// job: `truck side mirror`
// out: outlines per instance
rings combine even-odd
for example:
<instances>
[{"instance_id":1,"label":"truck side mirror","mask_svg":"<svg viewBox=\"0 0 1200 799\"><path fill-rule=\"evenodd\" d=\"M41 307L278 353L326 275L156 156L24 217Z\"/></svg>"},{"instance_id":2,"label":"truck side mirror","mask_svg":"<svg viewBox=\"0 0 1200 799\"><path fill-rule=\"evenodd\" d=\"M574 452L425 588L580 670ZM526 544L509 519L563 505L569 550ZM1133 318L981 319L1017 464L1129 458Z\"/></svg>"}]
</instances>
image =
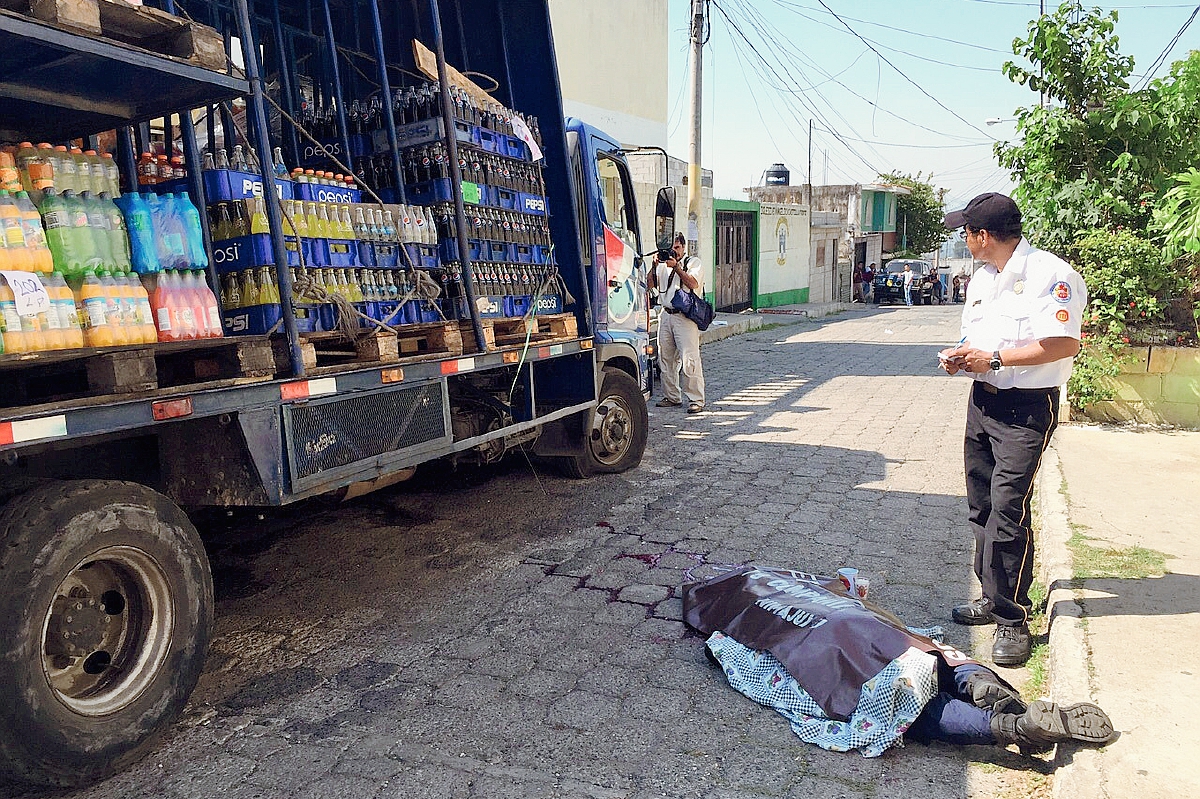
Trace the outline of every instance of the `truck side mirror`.
<instances>
[{"instance_id":1,"label":"truck side mirror","mask_svg":"<svg viewBox=\"0 0 1200 799\"><path fill-rule=\"evenodd\" d=\"M655 224L656 246L658 250L670 250L673 244L673 239L676 209L676 191L674 186L660 188L657 195L655 214Z\"/></svg>"}]
</instances>

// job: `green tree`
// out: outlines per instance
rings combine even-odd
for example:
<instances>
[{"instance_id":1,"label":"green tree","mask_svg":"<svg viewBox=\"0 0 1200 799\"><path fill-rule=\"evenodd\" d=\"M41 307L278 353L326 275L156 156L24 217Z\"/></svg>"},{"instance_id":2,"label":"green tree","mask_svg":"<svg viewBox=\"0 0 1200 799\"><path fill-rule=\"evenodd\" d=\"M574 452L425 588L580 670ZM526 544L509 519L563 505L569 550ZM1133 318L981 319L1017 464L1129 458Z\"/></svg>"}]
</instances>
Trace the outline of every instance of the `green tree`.
<instances>
[{"instance_id":1,"label":"green tree","mask_svg":"<svg viewBox=\"0 0 1200 799\"><path fill-rule=\"evenodd\" d=\"M910 190L910 194L897 196L897 226L898 244L917 254L924 254L937 249L949 236L942 223L945 215L944 200L947 189L936 188L918 172L915 176L897 173L880 174L877 179L882 183L902 186Z\"/></svg>"},{"instance_id":2,"label":"green tree","mask_svg":"<svg viewBox=\"0 0 1200 799\"><path fill-rule=\"evenodd\" d=\"M1067 0L1055 12L1030 22L1027 37L1013 41L1013 52L1028 61L1028 67L1009 61L1002 68L1010 79L1043 94L1047 102L1016 110L1018 141L996 144L999 165L1010 170L1031 238L1049 249L1064 251L1083 233L1094 228L1130 228L1148 236L1154 209L1172 183L1172 176L1200 162L1200 138L1194 135L1200 123L1200 51L1173 65L1169 75L1139 90L1131 90L1126 79L1133 73L1134 59L1120 55L1116 28L1118 13L1085 8L1076 0Z\"/></svg>"}]
</instances>

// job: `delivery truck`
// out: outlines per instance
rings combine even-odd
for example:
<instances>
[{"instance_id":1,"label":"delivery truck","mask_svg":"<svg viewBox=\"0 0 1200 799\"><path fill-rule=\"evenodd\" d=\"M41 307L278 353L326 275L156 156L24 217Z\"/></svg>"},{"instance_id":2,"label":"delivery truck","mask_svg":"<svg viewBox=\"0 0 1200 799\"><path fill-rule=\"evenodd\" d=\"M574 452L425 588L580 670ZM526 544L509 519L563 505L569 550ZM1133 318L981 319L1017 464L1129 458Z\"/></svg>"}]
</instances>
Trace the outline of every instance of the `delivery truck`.
<instances>
[{"instance_id":1,"label":"delivery truck","mask_svg":"<svg viewBox=\"0 0 1200 799\"><path fill-rule=\"evenodd\" d=\"M63 170L116 160L124 192L150 201L186 193L199 214L208 264L199 279L221 303L209 337L160 337L158 341L0 354L0 774L10 779L70 787L100 779L143 756L182 710L201 673L213 627L213 587L204 545L187 513L211 507L280 506L336 491L350 496L399 481L430 459L488 463L517 448L558 460L577 477L622 472L638 465L646 445L649 375L645 252L670 243L642 239L630 174L617 141L581 121L563 117L547 0L436 0L384 4L368 0L194 2L182 20L169 0L153 8L83 0L38 15L18 1L0 10L6 77L0 92L0 140L100 147L115 139L115 158L54 156ZM379 223L392 208L438 228L413 241ZM672 190L659 192L656 228L669 236L675 214ZM163 299L168 319L203 321ZM42 282L51 303L62 293L51 276ZM151 21L169 32L136 38ZM414 289L399 298L383 289L400 284ZM145 272L139 278L152 288L164 275ZM113 20L133 10L137 25Z\"/></svg>"}]
</instances>

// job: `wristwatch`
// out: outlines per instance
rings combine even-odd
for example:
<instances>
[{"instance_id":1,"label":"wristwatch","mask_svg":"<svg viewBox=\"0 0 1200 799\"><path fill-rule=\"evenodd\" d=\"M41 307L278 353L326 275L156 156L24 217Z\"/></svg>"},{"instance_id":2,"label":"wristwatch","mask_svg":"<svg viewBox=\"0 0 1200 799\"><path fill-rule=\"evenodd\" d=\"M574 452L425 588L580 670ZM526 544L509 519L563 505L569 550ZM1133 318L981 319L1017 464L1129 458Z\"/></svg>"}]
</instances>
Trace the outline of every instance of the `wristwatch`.
<instances>
[{"instance_id":1,"label":"wristwatch","mask_svg":"<svg viewBox=\"0 0 1200 799\"><path fill-rule=\"evenodd\" d=\"M993 352L992 356L989 363L990 369L993 371L997 371L1001 369L1003 364L998 350Z\"/></svg>"}]
</instances>

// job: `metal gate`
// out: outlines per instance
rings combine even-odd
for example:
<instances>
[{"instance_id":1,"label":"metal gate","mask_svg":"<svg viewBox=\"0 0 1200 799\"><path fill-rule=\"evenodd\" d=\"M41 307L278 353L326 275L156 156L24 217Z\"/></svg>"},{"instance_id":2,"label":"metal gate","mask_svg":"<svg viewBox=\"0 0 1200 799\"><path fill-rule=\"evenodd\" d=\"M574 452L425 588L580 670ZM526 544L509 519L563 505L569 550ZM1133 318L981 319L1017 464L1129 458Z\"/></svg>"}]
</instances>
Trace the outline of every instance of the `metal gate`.
<instances>
[{"instance_id":1,"label":"metal gate","mask_svg":"<svg viewBox=\"0 0 1200 799\"><path fill-rule=\"evenodd\" d=\"M718 211L716 215L716 252L714 289L715 307L721 311L737 312L750 307L752 303L751 275L753 255L753 225L754 217L752 212Z\"/></svg>"}]
</instances>

